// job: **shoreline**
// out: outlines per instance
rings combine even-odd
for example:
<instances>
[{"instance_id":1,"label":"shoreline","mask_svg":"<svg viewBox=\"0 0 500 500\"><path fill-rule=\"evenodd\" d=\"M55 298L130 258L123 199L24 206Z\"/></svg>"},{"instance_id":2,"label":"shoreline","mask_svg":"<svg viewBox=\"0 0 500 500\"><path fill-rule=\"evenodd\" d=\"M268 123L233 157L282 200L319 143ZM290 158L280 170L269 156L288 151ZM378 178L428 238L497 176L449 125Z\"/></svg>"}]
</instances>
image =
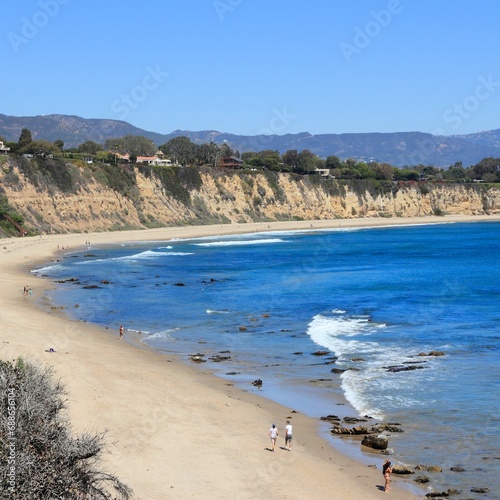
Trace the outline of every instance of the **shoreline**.
<instances>
[{"instance_id":1,"label":"shoreline","mask_svg":"<svg viewBox=\"0 0 500 500\"><path fill-rule=\"evenodd\" d=\"M273 231L306 230L463 222L500 221L500 216L447 216L439 217L388 219L346 219L331 221L278 222L165 228L114 233L72 234L2 240L1 277L4 293L0 301L2 308L2 360L20 356L52 366L68 390L69 413L75 432L109 430L107 438L109 453L104 456L104 467L134 489L134 498L152 499L171 498L313 498L368 499L385 493L378 488L383 484L380 469L384 456L374 454L375 469L358 462L339 452L319 433L320 423L316 419L299 414L262 396L231 385L212 371L190 366L175 355L119 341L108 329L84 322L68 319L62 311L43 311L44 305L33 306L49 287L47 280L26 274L40 262L45 263L58 256L57 246L69 246L64 251L85 248L84 240L98 245L137 241L155 241L216 235ZM264 450L268 445L267 428L275 420L282 434L286 417L292 417L297 436L292 453L278 449L275 455ZM415 489L411 481L395 476L391 498L421 498L399 486L406 482ZM22 288L33 281L34 297L22 296ZM55 349L55 353L44 352L51 347Z\"/></svg>"}]
</instances>

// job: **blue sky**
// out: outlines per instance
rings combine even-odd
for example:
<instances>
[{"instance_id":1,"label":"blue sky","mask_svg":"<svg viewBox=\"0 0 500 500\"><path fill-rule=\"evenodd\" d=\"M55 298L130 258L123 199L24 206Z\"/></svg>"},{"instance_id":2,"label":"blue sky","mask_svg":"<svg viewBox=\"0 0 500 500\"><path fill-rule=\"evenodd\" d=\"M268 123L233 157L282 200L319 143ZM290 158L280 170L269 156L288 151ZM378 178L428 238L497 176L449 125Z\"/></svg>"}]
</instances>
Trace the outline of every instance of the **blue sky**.
<instances>
[{"instance_id":1,"label":"blue sky","mask_svg":"<svg viewBox=\"0 0 500 500\"><path fill-rule=\"evenodd\" d=\"M212 130L251 135L263 133L335 133L417 131L448 135L470 133L500 128L500 36L498 28L500 2L494 0L262 0L40 0L3 1L0 46L2 71L0 79L0 113L19 116L60 113L92 118L122 119L147 130L164 133L176 130Z\"/></svg>"}]
</instances>

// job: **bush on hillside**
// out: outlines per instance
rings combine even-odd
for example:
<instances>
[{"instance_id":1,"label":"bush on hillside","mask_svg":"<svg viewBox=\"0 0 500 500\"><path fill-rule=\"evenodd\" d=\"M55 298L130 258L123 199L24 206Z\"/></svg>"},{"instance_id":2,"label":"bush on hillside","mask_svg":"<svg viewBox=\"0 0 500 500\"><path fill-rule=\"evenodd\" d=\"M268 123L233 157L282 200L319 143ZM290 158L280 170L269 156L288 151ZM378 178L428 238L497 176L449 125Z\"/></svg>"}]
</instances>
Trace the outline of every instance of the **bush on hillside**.
<instances>
[{"instance_id":1,"label":"bush on hillside","mask_svg":"<svg viewBox=\"0 0 500 500\"><path fill-rule=\"evenodd\" d=\"M103 499L129 499L132 493L131 489L114 476L102 471L99 466L99 458L104 446L104 436L86 434L76 437L72 435L68 419L63 411L65 407L64 390L59 380L55 382L51 368L41 368L20 358L13 362L0 361L0 464L0 498L21 499L64 499L75 498L87 500Z\"/></svg>"}]
</instances>

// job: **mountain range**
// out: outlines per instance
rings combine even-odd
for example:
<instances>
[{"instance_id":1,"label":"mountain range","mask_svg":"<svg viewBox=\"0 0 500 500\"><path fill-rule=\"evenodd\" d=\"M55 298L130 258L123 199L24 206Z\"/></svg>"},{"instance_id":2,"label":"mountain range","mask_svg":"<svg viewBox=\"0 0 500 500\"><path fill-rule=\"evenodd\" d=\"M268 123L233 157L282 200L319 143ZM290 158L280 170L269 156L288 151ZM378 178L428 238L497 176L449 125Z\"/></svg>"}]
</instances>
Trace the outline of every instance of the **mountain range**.
<instances>
[{"instance_id":1,"label":"mountain range","mask_svg":"<svg viewBox=\"0 0 500 500\"><path fill-rule=\"evenodd\" d=\"M214 130L202 131L176 130L168 134L147 131L120 120L104 119L87 119L76 116L55 114L29 117L17 117L0 114L0 135L7 141L17 141L23 128L29 128L35 141L42 139L50 141L63 140L66 148L75 147L88 140L103 144L106 139L125 136L129 134L146 136L159 146L177 136L187 136L196 144L214 142L219 144L226 143L237 151L259 151L267 149L278 150L281 154L289 150L302 150L306 149L323 158L334 155L342 159L351 158L359 160L385 162L398 166L422 164L446 167L461 161L465 167L476 164L485 157L500 157L500 129L469 134L444 136L418 132L318 134L313 135L307 132L281 135L258 135L252 136L218 132Z\"/></svg>"}]
</instances>

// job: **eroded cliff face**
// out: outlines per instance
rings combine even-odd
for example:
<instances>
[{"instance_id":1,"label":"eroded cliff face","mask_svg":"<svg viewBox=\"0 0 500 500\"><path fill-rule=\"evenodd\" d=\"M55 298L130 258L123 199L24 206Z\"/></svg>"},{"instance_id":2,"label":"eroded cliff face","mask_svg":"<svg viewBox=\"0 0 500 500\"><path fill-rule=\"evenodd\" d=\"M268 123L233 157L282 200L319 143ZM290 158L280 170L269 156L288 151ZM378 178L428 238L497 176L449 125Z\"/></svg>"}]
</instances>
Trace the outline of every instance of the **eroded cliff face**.
<instances>
[{"instance_id":1,"label":"eroded cliff face","mask_svg":"<svg viewBox=\"0 0 500 500\"><path fill-rule=\"evenodd\" d=\"M79 179L71 193L65 193L53 185L35 185L13 162L5 161L0 170L0 185L11 207L24 216L24 226L29 230L42 233L59 232L86 232L131 229L173 225L221 223L301 219L303 220L374 217L404 217L449 214L475 215L500 213L500 189L470 184L444 185L436 184L415 184L386 186L385 190L377 193L371 183L361 181L344 184L335 180L281 173L208 170L196 171L198 183L194 186L182 182L182 175L175 179L177 192L151 168L134 168L134 196L120 193L95 180L90 169L83 165L77 166Z\"/></svg>"}]
</instances>

